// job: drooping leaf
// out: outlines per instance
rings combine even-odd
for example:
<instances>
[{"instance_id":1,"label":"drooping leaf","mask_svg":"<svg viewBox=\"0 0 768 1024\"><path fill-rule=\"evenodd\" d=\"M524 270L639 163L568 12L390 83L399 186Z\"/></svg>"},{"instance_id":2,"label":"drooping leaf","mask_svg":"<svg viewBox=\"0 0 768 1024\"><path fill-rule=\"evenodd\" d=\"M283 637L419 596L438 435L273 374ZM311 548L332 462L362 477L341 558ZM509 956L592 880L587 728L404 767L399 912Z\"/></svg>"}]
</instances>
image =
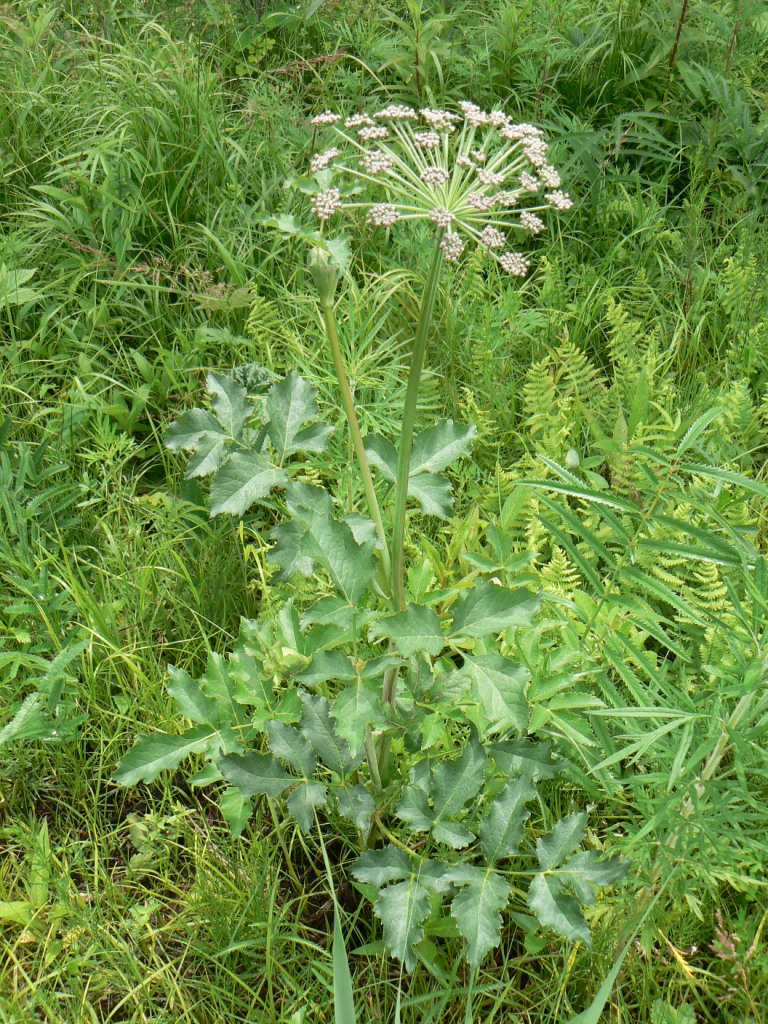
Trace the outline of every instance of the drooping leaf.
<instances>
[{"instance_id":1,"label":"drooping leaf","mask_svg":"<svg viewBox=\"0 0 768 1024\"><path fill-rule=\"evenodd\" d=\"M578 812L567 816L556 823L551 832L537 840L536 848L539 865L543 871L551 870L561 863L580 845L583 840L587 822L587 812Z\"/></svg>"},{"instance_id":2,"label":"drooping leaf","mask_svg":"<svg viewBox=\"0 0 768 1024\"><path fill-rule=\"evenodd\" d=\"M314 821L315 810L325 807L327 802L327 786L315 781L307 781L299 784L291 793L287 801L287 808L297 822L302 833L306 834L310 831Z\"/></svg>"},{"instance_id":3,"label":"drooping leaf","mask_svg":"<svg viewBox=\"0 0 768 1024\"><path fill-rule=\"evenodd\" d=\"M394 483L396 479L398 458L397 451L393 445L381 435L373 434L365 437L364 444L369 464L379 470L388 482Z\"/></svg>"},{"instance_id":4,"label":"drooping leaf","mask_svg":"<svg viewBox=\"0 0 768 1024\"><path fill-rule=\"evenodd\" d=\"M527 669L497 654L466 657L462 671L470 678L472 696L482 707L490 725L489 734L511 728L524 735L528 725L528 703L525 696L525 688L530 675Z\"/></svg>"},{"instance_id":5,"label":"drooping leaf","mask_svg":"<svg viewBox=\"0 0 768 1024\"><path fill-rule=\"evenodd\" d=\"M270 440L276 451L281 464L287 456L299 450L323 451L331 428L313 422L317 419L316 390L308 381L292 371L270 389L265 405L265 410L269 420L267 429ZM304 428L306 423L312 423L312 427Z\"/></svg>"},{"instance_id":6,"label":"drooping leaf","mask_svg":"<svg viewBox=\"0 0 768 1024\"><path fill-rule=\"evenodd\" d=\"M405 851L390 844L382 849L368 850L359 856L352 869L352 873L359 881L371 884L380 888L394 881L400 881L408 877L412 872L412 864L411 859Z\"/></svg>"},{"instance_id":7,"label":"drooping leaf","mask_svg":"<svg viewBox=\"0 0 768 1024\"><path fill-rule=\"evenodd\" d=\"M363 755L362 750L351 751L347 743L337 735L330 717L328 701L324 698L301 692L300 696L303 707L300 726L302 734L309 742L322 763L338 775L343 777L361 762Z\"/></svg>"},{"instance_id":8,"label":"drooping leaf","mask_svg":"<svg viewBox=\"0 0 768 1024\"><path fill-rule=\"evenodd\" d=\"M478 432L474 424L467 427L448 419L439 422L421 433L414 439L409 472L412 477L425 472L436 473L448 467L458 458L469 453L472 441Z\"/></svg>"},{"instance_id":9,"label":"drooping leaf","mask_svg":"<svg viewBox=\"0 0 768 1024\"><path fill-rule=\"evenodd\" d=\"M482 846L490 865L494 865L501 859L512 857L517 853L520 843L524 837L524 824L530 815L530 811L525 804L535 798L536 790L530 777L521 777L508 782L500 794L491 802L481 820L478 830Z\"/></svg>"},{"instance_id":10,"label":"drooping leaf","mask_svg":"<svg viewBox=\"0 0 768 1024\"><path fill-rule=\"evenodd\" d=\"M212 395L212 410L221 427L228 436L234 439L238 438L248 417L252 411L253 407L246 399L246 391L243 387L228 376L209 373L206 381L208 389Z\"/></svg>"},{"instance_id":11,"label":"drooping leaf","mask_svg":"<svg viewBox=\"0 0 768 1024\"><path fill-rule=\"evenodd\" d=\"M210 517L225 513L241 517L257 501L267 496L274 487L284 486L288 479L285 471L270 464L262 455L252 452L235 452L216 474L211 485L210 504Z\"/></svg>"},{"instance_id":12,"label":"drooping leaf","mask_svg":"<svg viewBox=\"0 0 768 1024\"><path fill-rule=\"evenodd\" d=\"M371 826L371 819L375 809L374 799L364 785L358 785L341 788L338 798L338 809L341 816L353 821L360 830L364 838L369 834Z\"/></svg>"},{"instance_id":13,"label":"drooping leaf","mask_svg":"<svg viewBox=\"0 0 768 1024\"><path fill-rule=\"evenodd\" d=\"M142 738L136 744L121 760L113 777L114 781L121 785L131 786L141 781L152 782L162 771L176 768L186 756L204 751L217 739L218 732L209 726L201 724L180 735L157 734Z\"/></svg>"},{"instance_id":14,"label":"drooping leaf","mask_svg":"<svg viewBox=\"0 0 768 1024\"><path fill-rule=\"evenodd\" d=\"M424 651L434 657L440 654L445 644L445 640L440 628L440 622L434 609L410 603L406 610L395 615L379 620L374 628L374 635L386 637L394 641L400 654L406 659L419 651Z\"/></svg>"},{"instance_id":15,"label":"drooping leaf","mask_svg":"<svg viewBox=\"0 0 768 1024\"><path fill-rule=\"evenodd\" d=\"M274 756L252 752L241 755L225 755L219 759L219 768L225 779L240 790L244 797L248 798L258 794L274 798L280 796L294 780L280 765Z\"/></svg>"},{"instance_id":16,"label":"drooping leaf","mask_svg":"<svg viewBox=\"0 0 768 1024\"><path fill-rule=\"evenodd\" d=\"M267 732L270 749L280 760L287 764L299 775L309 780L314 773L317 762L312 746L297 728L284 723L272 720L267 723Z\"/></svg>"},{"instance_id":17,"label":"drooping leaf","mask_svg":"<svg viewBox=\"0 0 768 1024\"><path fill-rule=\"evenodd\" d=\"M541 873L534 876L528 890L528 905L542 926L551 928L564 937L573 941L582 941L591 949L591 936L589 927L582 915L577 899L563 892L561 880L554 874L545 874Z\"/></svg>"},{"instance_id":18,"label":"drooping leaf","mask_svg":"<svg viewBox=\"0 0 768 1024\"><path fill-rule=\"evenodd\" d=\"M463 888L451 903L451 914L457 922L461 933L467 942L467 960L472 967L479 966L489 951L499 945L502 922L500 911L508 904L510 887L503 877L491 869L465 864L453 868L449 874L451 882Z\"/></svg>"},{"instance_id":19,"label":"drooping leaf","mask_svg":"<svg viewBox=\"0 0 768 1024\"><path fill-rule=\"evenodd\" d=\"M512 627L530 624L540 605L540 599L527 589L510 590L487 581L480 581L464 596L456 604L451 635L478 638L497 633Z\"/></svg>"},{"instance_id":20,"label":"drooping leaf","mask_svg":"<svg viewBox=\"0 0 768 1024\"><path fill-rule=\"evenodd\" d=\"M407 970L412 971L416 963L416 955L413 948L424 936L423 923L429 915L430 905L428 890L413 876L406 880L386 887L381 891L374 907L374 913L382 921L384 943L393 955L404 964Z\"/></svg>"}]
</instances>

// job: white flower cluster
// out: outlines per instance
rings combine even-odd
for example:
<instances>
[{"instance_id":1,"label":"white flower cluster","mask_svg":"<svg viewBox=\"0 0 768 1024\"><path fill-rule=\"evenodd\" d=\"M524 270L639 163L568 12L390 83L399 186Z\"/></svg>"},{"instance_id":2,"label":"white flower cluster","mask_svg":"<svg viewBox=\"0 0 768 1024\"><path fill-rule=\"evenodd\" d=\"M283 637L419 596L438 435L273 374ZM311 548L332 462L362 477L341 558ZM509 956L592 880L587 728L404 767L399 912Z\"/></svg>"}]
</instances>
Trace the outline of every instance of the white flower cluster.
<instances>
[{"instance_id":1,"label":"white flower cluster","mask_svg":"<svg viewBox=\"0 0 768 1024\"><path fill-rule=\"evenodd\" d=\"M342 208L342 204L340 192L339 188L332 188L319 193L315 196L311 207L312 211L321 221L325 221L329 219Z\"/></svg>"},{"instance_id":2,"label":"white flower cluster","mask_svg":"<svg viewBox=\"0 0 768 1024\"><path fill-rule=\"evenodd\" d=\"M397 207L393 204L382 203L384 204L375 204L370 207L367 214L366 220L369 225L376 227L389 227L393 224L401 217Z\"/></svg>"},{"instance_id":3,"label":"white flower cluster","mask_svg":"<svg viewBox=\"0 0 768 1024\"><path fill-rule=\"evenodd\" d=\"M343 200L340 188L326 188L313 196L312 211L324 223L340 210L362 213L371 228L389 228L399 221L426 221L434 224L445 261L455 263L460 259L470 239L480 244L505 272L522 278L530 267L526 254L507 249L509 233L516 230L534 237L547 227L539 214L546 210L566 211L574 205L569 195L561 190L561 176L547 160L548 146L538 126L515 122L501 110L487 112L467 100L459 104L460 113L428 108L418 110L394 103L371 115L361 111L344 118L328 110L312 119L314 125L331 127L337 144L313 156L310 167L313 174L331 167L333 175L351 177L355 186ZM385 196L373 198L378 189Z\"/></svg>"},{"instance_id":4,"label":"white flower cluster","mask_svg":"<svg viewBox=\"0 0 768 1024\"><path fill-rule=\"evenodd\" d=\"M445 184L450 178L449 172L444 167L430 166L421 171L420 175L420 179L427 184L433 187L439 187Z\"/></svg>"},{"instance_id":5,"label":"white flower cluster","mask_svg":"<svg viewBox=\"0 0 768 1024\"><path fill-rule=\"evenodd\" d=\"M312 173L316 173L328 167L334 159L340 155L340 151L337 147L333 147L323 152L317 154L312 158L311 165L310 164Z\"/></svg>"}]
</instances>

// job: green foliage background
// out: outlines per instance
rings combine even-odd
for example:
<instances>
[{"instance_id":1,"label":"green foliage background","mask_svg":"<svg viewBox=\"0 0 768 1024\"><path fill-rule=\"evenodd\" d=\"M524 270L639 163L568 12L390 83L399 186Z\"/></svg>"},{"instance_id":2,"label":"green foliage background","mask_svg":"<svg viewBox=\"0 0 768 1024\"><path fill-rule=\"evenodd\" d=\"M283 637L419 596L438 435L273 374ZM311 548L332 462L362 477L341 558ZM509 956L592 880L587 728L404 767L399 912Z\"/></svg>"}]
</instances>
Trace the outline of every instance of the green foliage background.
<instances>
[{"instance_id":1,"label":"green foliage background","mask_svg":"<svg viewBox=\"0 0 768 1024\"><path fill-rule=\"evenodd\" d=\"M314 383L325 419L343 425L301 245L265 226L265 215L307 218L306 200L282 186L311 154L310 115L396 100L438 107L465 98L544 126L576 207L537 244L531 278L511 285L471 257L443 285L422 413L478 423L479 442L455 479L456 519L431 526L411 579L435 590L459 582L479 566L544 591L547 612L513 652L535 675L537 719L572 770L545 786L535 830L589 802L591 840L632 858L631 878L593 910L594 953L536 934L522 915L469 989L457 942L403 981L403 1021L565 1021L589 1001L612 965L638 907L663 892L626 960L608 1018L612 1021L762 1021L768 980L765 952L766 540L765 432L768 427L768 305L765 220L768 132L765 110L768 22L763 5L745 0L547 2L231 4L217 0L182 5L13 3L0 10L0 605L0 841L0 1018L12 1021L296 1021L331 1018L331 902L317 847L264 803L244 839L231 838L214 799L173 777L125 793L107 780L137 734L179 727L164 686L169 662L194 675L233 647L242 615L253 619L281 595L267 559L269 517L209 520L204 493L161 444L169 422L203 401L206 372L298 371ZM365 431L390 431L403 396L410 323L424 263L421 238L361 241L337 311ZM323 828L350 930L347 938L361 1019L393 1019L393 981L374 941L376 930L347 874L354 844L339 821ZM319 473L347 503L357 498L341 428Z\"/></svg>"}]
</instances>

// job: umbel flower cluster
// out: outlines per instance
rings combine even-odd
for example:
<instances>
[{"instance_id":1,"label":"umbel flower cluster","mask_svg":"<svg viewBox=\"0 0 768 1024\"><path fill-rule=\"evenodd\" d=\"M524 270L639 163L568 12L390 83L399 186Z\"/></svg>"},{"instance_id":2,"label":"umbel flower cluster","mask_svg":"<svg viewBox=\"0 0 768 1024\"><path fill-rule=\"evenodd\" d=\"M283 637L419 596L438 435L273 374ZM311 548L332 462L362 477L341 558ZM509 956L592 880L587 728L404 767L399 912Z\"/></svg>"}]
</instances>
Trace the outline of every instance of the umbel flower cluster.
<instances>
[{"instance_id":1,"label":"umbel flower cluster","mask_svg":"<svg viewBox=\"0 0 768 1024\"><path fill-rule=\"evenodd\" d=\"M312 119L313 126L331 128L335 144L313 156L310 169L322 189L313 196L312 211L323 224L342 211L364 211L369 226L389 228L398 221L430 220L442 233L440 246L446 261L457 262L469 240L479 243L512 275L525 276L530 264L524 253L507 247L510 233L537 235L546 225L540 214L548 209L567 210L573 205L569 195L560 190L561 180L557 170L548 162L546 142L540 129L530 124L514 122L502 111L485 112L470 101L458 104L462 113L391 105L372 114L359 113L345 118L329 110ZM341 188L331 185L336 175L353 179L355 186L346 200ZM366 202L367 193L376 197Z\"/></svg>"}]
</instances>

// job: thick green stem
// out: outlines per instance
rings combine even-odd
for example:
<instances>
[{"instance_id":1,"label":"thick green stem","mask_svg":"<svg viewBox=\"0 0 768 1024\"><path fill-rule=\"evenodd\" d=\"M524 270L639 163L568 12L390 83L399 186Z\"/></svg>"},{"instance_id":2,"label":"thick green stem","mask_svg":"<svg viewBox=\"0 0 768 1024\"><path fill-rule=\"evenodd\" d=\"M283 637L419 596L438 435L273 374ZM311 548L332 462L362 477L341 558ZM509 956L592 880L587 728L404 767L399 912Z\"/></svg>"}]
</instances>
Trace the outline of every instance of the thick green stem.
<instances>
[{"instance_id":1,"label":"thick green stem","mask_svg":"<svg viewBox=\"0 0 768 1024\"><path fill-rule=\"evenodd\" d=\"M441 231L437 238L425 285L416 331L404 406L398 457L393 524L392 561L392 583L393 603L399 611L406 610L404 549L408 484L419 388L427 343L442 264L444 258L440 249Z\"/></svg>"},{"instance_id":2,"label":"thick green stem","mask_svg":"<svg viewBox=\"0 0 768 1024\"><path fill-rule=\"evenodd\" d=\"M321 301L321 305L326 332L341 393L342 403L348 422L355 452L361 473L363 485L370 514L374 522L382 546L381 556L385 587L391 593L391 562L388 543L358 420L353 397L341 352L333 311L333 301Z\"/></svg>"}]
</instances>

